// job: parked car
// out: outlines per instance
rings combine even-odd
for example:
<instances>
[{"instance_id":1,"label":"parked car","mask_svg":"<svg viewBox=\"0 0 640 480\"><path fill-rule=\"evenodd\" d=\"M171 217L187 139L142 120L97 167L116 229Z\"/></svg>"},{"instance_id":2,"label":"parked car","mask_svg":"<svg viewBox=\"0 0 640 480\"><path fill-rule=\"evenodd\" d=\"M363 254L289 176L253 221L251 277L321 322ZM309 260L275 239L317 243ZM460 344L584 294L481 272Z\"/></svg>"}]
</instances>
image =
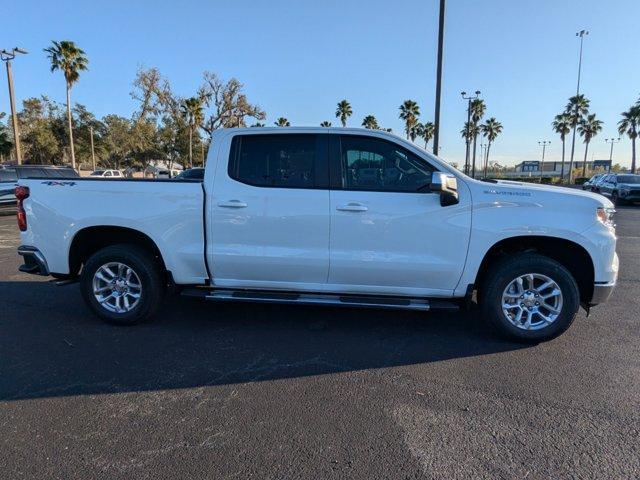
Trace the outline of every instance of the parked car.
<instances>
[{"instance_id":1,"label":"parked car","mask_svg":"<svg viewBox=\"0 0 640 480\"><path fill-rule=\"evenodd\" d=\"M55 178L74 178L79 177L78 173L70 167L45 165L19 165L15 166L0 166L0 207L5 206L15 207L16 203L14 192L18 180L23 179L36 177Z\"/></svg>"},{"instance_id":2,"label":"parked car","mask_svg":"<svg viewBox=\"0 0 640 480\"><path fill-rule=\"evenodd\" d=\"M585 190L593 191L597 191L596 187L598 184L599 180L603 178L606 174L602 173L594 175L582 185L582 189Z\"/></svg>"},{"instance_id":3,"label":"parked car","mask_svg":"<svg viewBox=\"0 0 640 480\"><path fill-rule=\"evenodd\" d=\"M106 169L102 170L97 170L93 171L90 175L91 178L99 177L111 179L120 178L125 178L123 174L120 170L110 169Z\"/></svg>"},{"instance_id":4,"label":"parked car","mask_svg":"<svg viewBox=\"0 0 640 480\"><path fill-rule=\"evenodd\" d=\"M599 192L603 195L609 197L614 204L619 205L640 201L640 175L626 174L609 174L604 177L598 185Z\"/></svg>"},{"instance_id":5,"label":"parked car","mask_svg":"<svg viewBox=\"0 0 640 480\"><path fill-rule=\"evenodd\" d=\"M204 178L205 169L200 167L197 167L184 170L175 177L176 180L182 180L186 179L193 180L198 180L202 181Z\"/></svg>"},{"instance_id":6,"label":"parked car","mask_svg":"<svg viewBox=\"0 0 640 480\"><path fill-rule=\"evenodd\" d=\"M471 179L431 154L398 136L377 130L309 128L218 129L214 134L203 180L106 182L81 180L57 186L33 180L18 181L20 244L18 253L24 257L23 272L77 280L86 303L103 320L125 326L151 318L168 292L177 290L212 301L230 301L394 308L423 311L456 308L469 302L475 291L484 318L500 332L516 341L539 342L558 336L570 326L581 304L586 308L606 301L617 281L618 264L612 202L600 195L579 190L514 182L485 182Z\"/></svg>"}]
</instances>

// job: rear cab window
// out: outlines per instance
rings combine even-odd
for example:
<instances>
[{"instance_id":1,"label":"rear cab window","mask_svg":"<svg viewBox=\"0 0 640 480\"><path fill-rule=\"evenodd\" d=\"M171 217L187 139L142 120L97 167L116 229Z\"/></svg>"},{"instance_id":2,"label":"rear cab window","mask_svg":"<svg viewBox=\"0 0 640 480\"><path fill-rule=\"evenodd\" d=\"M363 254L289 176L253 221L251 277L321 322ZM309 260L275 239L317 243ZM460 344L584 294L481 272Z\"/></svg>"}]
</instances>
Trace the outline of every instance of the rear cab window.
<instances>
[{"instance_id":1,"label":"rear cab window","mask_svg":"<svg viewBox=\"0 0 640 480\"><path fill-rule=\"evenodd\" d=\"M15 169L0 169L0 183L11 182L11 183L15 183L18 179L17 174Z\"/></svg>"},{"instance_id":2,"label":"rear cab window","mask_svg":"<svg viewBox=\"0 0 640 480\"><path fill-rule=\"evenodd\" d=\"M233 138L228 169L228 173L231 178L242 183L258 187L279 188L328 188L327 151L327 135L321 134L299 134L260 134L238 135Z\"/></svg>"}]
</instances>

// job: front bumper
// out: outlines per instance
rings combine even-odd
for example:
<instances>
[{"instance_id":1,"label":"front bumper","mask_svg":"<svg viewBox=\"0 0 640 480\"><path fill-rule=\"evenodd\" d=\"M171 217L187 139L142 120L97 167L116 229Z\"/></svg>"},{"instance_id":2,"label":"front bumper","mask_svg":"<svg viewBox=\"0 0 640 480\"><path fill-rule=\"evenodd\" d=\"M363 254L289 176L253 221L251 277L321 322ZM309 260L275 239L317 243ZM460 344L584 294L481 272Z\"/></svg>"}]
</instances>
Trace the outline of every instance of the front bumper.
<instances>
[{"instance_id":1,"label":"front bumper","mask_svg":"<svg viewBox=\"0 0 640 480\"><path fill-rule=\"evenodd\" d=\"M45 276L49 276L50 272L46 260L41 252L36 247L23 245L18 247L18 254L23 257L24 263L19 267L19 271L26 273Z\"/></svg>"},{"instance_id":2,"label":"front bumper","mask_svg":"<svg viewBox=\"0 0 640 480\"><path fill-rule=\"evenodd\" d=\"M594 288L592 298L590 304L592 306L600 304L607 302L613 291L615 287L616 283L615 282L610 284L600 284L598 283L594 284Z\"/></svg>"}]
</instances>

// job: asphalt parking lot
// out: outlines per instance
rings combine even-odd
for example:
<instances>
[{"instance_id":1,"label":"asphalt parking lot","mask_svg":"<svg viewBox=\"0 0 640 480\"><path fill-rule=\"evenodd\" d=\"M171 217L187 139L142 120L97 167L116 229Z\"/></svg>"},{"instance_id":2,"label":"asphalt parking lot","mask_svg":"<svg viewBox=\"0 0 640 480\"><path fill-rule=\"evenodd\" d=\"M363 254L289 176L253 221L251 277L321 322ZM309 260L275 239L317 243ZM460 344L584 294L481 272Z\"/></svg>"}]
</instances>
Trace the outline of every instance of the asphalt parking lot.
<instances>
[{"instance_id":1,"label":"asphalt parking lot","mask_svg":"<svg viewBox=\"0 0 640 480\"><path fill-rule=\"evenodd\" d=\"M170 299L154 323L124 329L102 324L84 307L77 286L57 287L43 279L18 273L17 230L14 217L0 217L0 465L2 478L119 478L123 479L244 478L639 478L640 466L640 207L621 207L617 215L622 277L610 303L593 310L589 319L582 311L571 329L553 342L525 347L495 338L478 320L476 311L447 314L240 304L213 305L187 299Z\"/></svg>"}]
</instances>

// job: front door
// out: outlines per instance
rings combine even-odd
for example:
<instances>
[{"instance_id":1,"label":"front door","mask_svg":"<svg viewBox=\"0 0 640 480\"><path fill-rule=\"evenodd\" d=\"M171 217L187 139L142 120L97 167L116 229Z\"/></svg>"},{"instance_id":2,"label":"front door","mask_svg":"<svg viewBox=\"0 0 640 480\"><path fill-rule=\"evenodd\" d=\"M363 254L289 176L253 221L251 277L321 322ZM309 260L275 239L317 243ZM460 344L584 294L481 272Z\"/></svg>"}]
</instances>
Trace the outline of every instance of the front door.
<instances>
[{"instance_id":1,"label":"front door","mask_svg":"<svg viewBox=\"0 0 640 480\"><path fill-rule=\"evenodd\" d=\"M235 135L230 145L229 162L222 156L217 165L211 202L213 217L210 232L211 271L214 285L224 287L305 290L317 290L326 284L329 265L329 200L327 154L328 134L251 134Z\"/></svg>"},{"instance_id":2,"label":"front door","mask_svg":"<svg viewBox=\"0 0 640 480\"><path fill-rule=\"evenodd\" d=\"M465 191L461 193L459 205L441 207L439 194L431 192L428 187L435 167L426 159L393 142L381 138L353 135L334 135L331 141L330 157L332 177L329 287L341 291L384 294L450 296L459 281L465 262L471 226L470 195Z\"/></svg>"}]
</instances>

